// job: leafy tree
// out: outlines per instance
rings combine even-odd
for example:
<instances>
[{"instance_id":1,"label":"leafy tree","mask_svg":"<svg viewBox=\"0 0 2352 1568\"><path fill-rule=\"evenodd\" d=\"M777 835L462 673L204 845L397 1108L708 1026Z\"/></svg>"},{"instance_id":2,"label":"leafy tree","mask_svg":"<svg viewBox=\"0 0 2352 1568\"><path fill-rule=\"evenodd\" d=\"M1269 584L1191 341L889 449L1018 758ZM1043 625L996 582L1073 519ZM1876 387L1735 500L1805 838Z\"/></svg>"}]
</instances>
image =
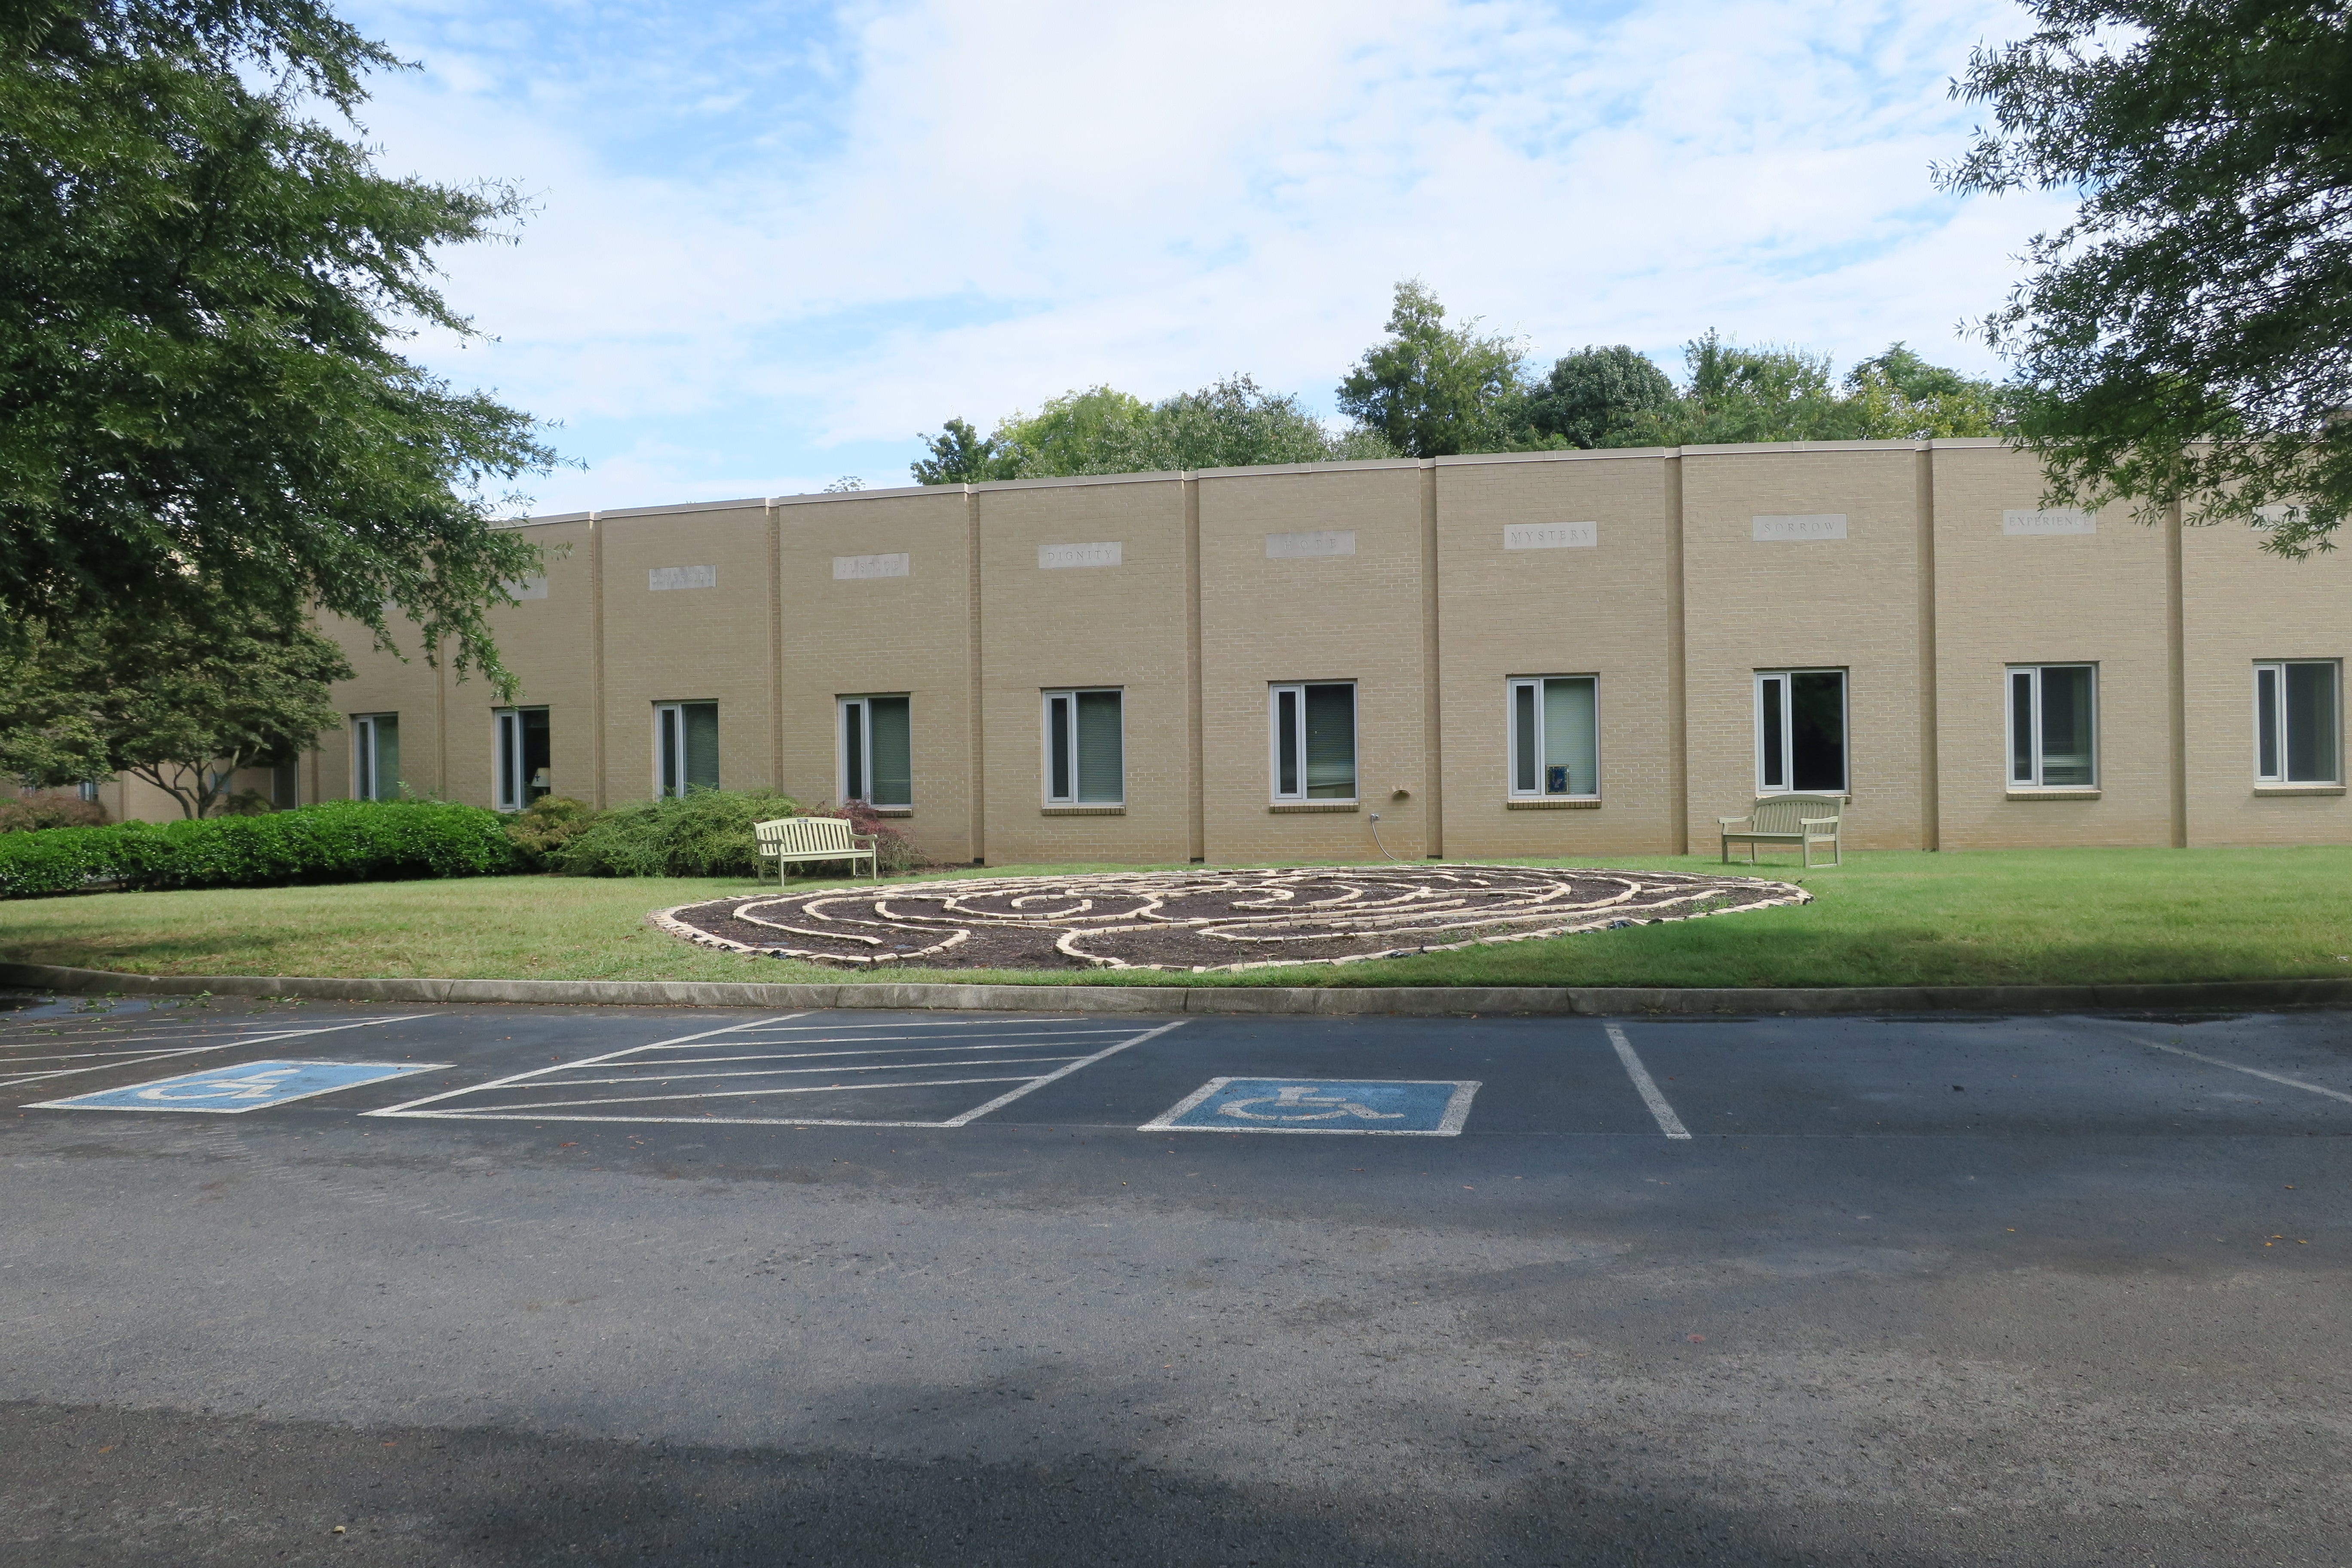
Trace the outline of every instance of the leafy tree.
<instances>
[{"instance_id":1,"label":"leafy tree","mask_svg":"<svg viewBox=\"0 0 2352 1568\"><path fill-rule=\"evenodd\" d=\"M236 770L285 760L311 745L320 731L341 727L328 688L353 673L340 647L305 626L288 630L275 616L217 594L194 613L113 612L65 627L33 627L20 647L0 656L0 770L29 787L51 788L127 772L170 794L189 818L213 815L226 803L226 776Z\"/></svg>"},{"instance_id":2,"label":"leafy tree","mask_svg":"<svg viewBox=\"0 0 2352 1568\"><path fill-rule=\"evenodd\" d=\"M2007 429L2008 407L2002 390L1989 382L1967 377L1953 370L1930 364L1898 341L1879 355L1860 362L1845 377L1846 403L1864 438L1898 439L1994 436Z\"/></svg>"},{"instance_id":3,"label":"leafy tree","mask_svg":"<svg viewBox=\"0 0 2352 1568\"><path fill-rule=\"evenodd\" d=\"M1151 405L1102 385L1051 400L1034 416L1013 415L986 438L962 419L950 419L939 436L922 437L932 455L911 465L914 477L923 484L1344 460L1395 455L1378 434L1357 429L1335 437L1292 395L1268 393L1244 374Z\"/></svg>"},{"instance_id":4,"label":"leafy tree","mask_svg":"<svg viewBox=\"0 0 2352 1568\"><path fill-rule=\"evenodd\" d=\"M919 436L930 454L910 465L910 473L919 484L930 485L982 482L1015 477L1015 464L1011 455L1002 449L993 437L984 437L965 419L951 416L937 436Z\"/></svg>"},{"instance_id":5,"label":"leafy tree","mask_svg":"<svg viewBox=\"0 0 2352 1568\"><path fill-rule=\"evenodd\" d=\"M1444 324L1444 307L1418 279L1396 284L1387 341L1370 348L1339 386L1338 406L1407 457L1423 458L1507 448L1520 419L1521 351L1515 339L1478 333L1476 317L1451 329Z\"/></svg>"},{"instance_id":6,"label":"leafy tree","mask_svg":"<svg viewBox=\"0 0 2352 1568\"><path fill-rule=\"evenodd\" d=\"M1528 393L1524 408L1528 424L1538 436L1561 438L1569 446L1584 448L1623 445L1617 438L1647 420L1663 416L1678 395L1673 382L1653 361L1626 345L1590 346L1558 360L1545 381Z\"/></svg>"},{"instance_id":7,"label":"leafy tree","mask_svg":"<svg viewBox=\"0 0 2352 1568\"><path fill-rule=\"evenodd\" d=\"M478 337L433 288L435 247L488 237L522 206L512 189L386 178L350 137L365 73L401 63L312 0L18 0L0 13L0 634L22 639L32 622L60 627L105 610L184 617L214 595L267 611L288 626L314 604L388 635L393 605L415 619L428 654L450 645L457 663L500 676L486 608L541 563L532 545L495 527L484 486L552 464L532 419L479 393L459 393L394 352L397 339L419 327Z\"/></svg>"},{"instance_id":8,"label":"leafy tree","mask_svg":"<svg viewBox=\"0 0 2352 1568\"><path fill-rule=\"evenodd\" d=\"M2352 496L2352 13L2336 0L2025 0L2039 26L2023 41L1977 49L1954 95L1990 107L1993 121L1958 163L1937 171L1946 189L1986 194L2026 188L2079 190L2082 203L2071 221L2032 240L2026 276L1982 330L2012 363L2017 430L2048 466L2053 498L2081 505L2183 503L2194 521L2269 519L2264 545L2290 557L2329 547Z\"/></svg>"},{"instance_id":9,"label":"leafy tree","mask_svg":"<svg viewBox=\"0 0 2352 1568\"><path fill-rule=\"evenodd\" d=\"M2000 403L1993 385L1927 363L1899 342L1855 367L1840 385L1829 357L1782 345L1734 345L1712 330L1685 345L1686 381L1671 403L1632 416L1604 444L1613 446L1695 445L1997 435Z\"/></svg>"}]
</instances>

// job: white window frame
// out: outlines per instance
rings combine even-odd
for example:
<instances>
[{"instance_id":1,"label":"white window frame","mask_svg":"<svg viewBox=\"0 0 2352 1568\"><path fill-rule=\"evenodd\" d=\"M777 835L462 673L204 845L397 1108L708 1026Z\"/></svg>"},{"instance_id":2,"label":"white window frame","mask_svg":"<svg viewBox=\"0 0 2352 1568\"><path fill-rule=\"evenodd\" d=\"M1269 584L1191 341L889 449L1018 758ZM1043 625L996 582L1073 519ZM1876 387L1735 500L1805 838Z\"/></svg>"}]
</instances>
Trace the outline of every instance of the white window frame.
<instances>
[{"instance_id":1,"label":"white window frame","mask_svg":"<svg viewBox=\"0 0 2352 1568\"><path fill-rule=\"evenodd\" d=\"M1126 743L1124 687L1045 689L1042 693L1041 716L1042 797L1047 805L1108 809L1125 807ZM1120 746L1120 789L1117 800L1080 800L1076 794L1078 788L1078 735L1076 699L1082 695L1098 695L1106 693L1118 696ZM1053 708L1057 700L1071 702L1067 756L1064 759L1072 793L1065 796L1053 794L1054 763Z\"/></svg>"},{"instance_id":2,"label":"white window frame","mask_svg":"<svg viewBox=\"0 0 2352 1568\"><path fill-rule=\"evenodd\" d=\"M1853 761L1853 736L1851 720L1852 676L1846 667L1792 667L1754 671L1752 688L1756 784L1758 796L1783 794L1812 794L1844 796L1851 793ZM1843 745L1843 777L1836 789L1798 788L1793 783L1793 731L1792 679L1796 675L1839 675L1841 703L1840 723ZM1780 681L1780 770L1783 783L1774 785L1766 784L1765 684L1769 680Z\"/></svg>"},{"instance_id":3,"label":"white window frame","mask_svg":"<svg viewBox=\"0 0 2352 1568\"><path fill-rule=\"evenodd\" d=\"M1544 683L1550 680L1580 679L1593 682L1595 774L1600 773L1600 722L1598 674L1585 673L1509 678L1507 681L1505 724L1506 744L1505 756L1507 797L1513 800L1599 800L1597 775L1592 788L1554 795L1544 790L1545 721ZM1532 740L1537 760L1538 788L1523 792L1517 784L1517 750L1520 738L1514 732L1518 692L1527 687L1535 689L1535 731Z\"/></svg>"},{"instance_id":4,"label":"white window frame","mask_svg":"<svg viewBox=\"0 0 2352 1568\"><path fill-rule=\"evenodd\" d=\"M391 711L352 714L352 751L351 783L352 798L355 800L374 800L382 798L376 792L377 775L380 770L377 724L380 720L390 718L397 724L398 713ZM394 784L396 799L399 782L395 779Z\"/></svg>"},{"instance_id":5,"label":"white window frame","mask_svg":"<svg viewBox=\"0 0 2352 1568\"><path fill-rule=\"evenodd\" d=\"M686 728L682 710L688 707L717 706L712 701L689 700L655 702L652 732L653 761L652 785L656 799L683 797L688 787L686 777L688 770ZM663 729L665 717L670 721L672 756L664 758ZM665 762L670 765L679 784L674 792L665 783Z\"/></svg>"},{"instance_id":6,"label":"white window frame","mask_svg":"<svg viewBox=\"0 0 2352 1568\"><path fill-rule=\"evenodd\" d=\"M2343 784L2344 718L2341 660L2324 659L2258 660L2253 667L2253 763L2257 784ZM2287 670L2292 666L2325 666L2332 671L2331 686L2336 741L2332 775L2325 779L2289 779L2287 763L2293 750L2287 726L2288 713L2286 701ZM2262 769L2261 740L2263 719L2263 677L2266 672L2274 678L2270 716L2275 726L2278 767L2268 773Z\"/></svg>"},{"instance_id":7,"label":"white window frame","mask_svg":"<svg viewBox=\"0 0 2352 1568\"><path fill-rule=\"evenodd\" d=\"M2075 660L2007 666L2004 670L2004 775L2007 790L2013 793L2049 789L2066 791L2101 788L2099 667L2095 661ZM2042 783L2044 766L2042 709L2042 672L2047 669L2085 669L2090 670L2090 741L2089 782L2053 785ZM2031 781L2017 778L2017 676L2031 674L2032 710L2027 716L2031 742Z\"/></svg>"},{"instance_id":8,"label":"white window frame","mask_svg":"<svg viewBox=\"0 0 2352 1568\"><path fill-rule=\"evenodd\" d=\"M1310 804L1337 807L1361 804L1363 769L1360 683L1354 680L1314 680L1272 684L1268 689L1268 781L1270 795L1275 804ZM1309 795L1306 723L1306 691L1311 687L1344 686L1349 689L1356 791L1349 797L1321 797ZM1293 694L1297 763L1297 793L1285 794L1280 790L1280 701L1284 693Z\"/></svg>"},{"instance_id":9,"label":"white window frame","mask_svg":"<svg viewBox=\"0 0 2352 1568\"><path fill-rule=\"evenodd\" d=\"M877 699L903 699L908 700L910 752L912 738L911 698L909 692L877 692L836 697L836 800L845 802L853 798L863 799L877 810L903 812L911 809L911 802L886 803L872 800L870 793L874 778L872 751L873 731L870 702ZM848 715L853 705L860 710L861 753L857 761L866 790L854 796L850 791Z\"/></svg>"}]
</instances>

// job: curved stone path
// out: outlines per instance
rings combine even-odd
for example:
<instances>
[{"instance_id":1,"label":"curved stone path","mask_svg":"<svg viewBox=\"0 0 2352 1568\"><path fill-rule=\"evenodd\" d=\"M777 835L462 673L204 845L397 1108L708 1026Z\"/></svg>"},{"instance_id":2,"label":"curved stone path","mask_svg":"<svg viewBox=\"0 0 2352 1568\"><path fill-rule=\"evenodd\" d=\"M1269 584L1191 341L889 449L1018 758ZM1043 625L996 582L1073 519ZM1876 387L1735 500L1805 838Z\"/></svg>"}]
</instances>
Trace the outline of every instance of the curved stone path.
<instances>
[{"instance_id":1,"label":"curved stone path","mask_svg":"<svg viewBox=\"0 0 2352 1568\"><path fill-rule=\"evenodd\" d=\"M1681 872L1405 864L1262 869L1103 872L841 887L736 897L654 912L656 926L707 946L853 966L900 964L922 968L1126 968L1204 972L1313 963L1345 963L1801 903L1811 896L1791 883Z\"/></svg>"}]
</instances>

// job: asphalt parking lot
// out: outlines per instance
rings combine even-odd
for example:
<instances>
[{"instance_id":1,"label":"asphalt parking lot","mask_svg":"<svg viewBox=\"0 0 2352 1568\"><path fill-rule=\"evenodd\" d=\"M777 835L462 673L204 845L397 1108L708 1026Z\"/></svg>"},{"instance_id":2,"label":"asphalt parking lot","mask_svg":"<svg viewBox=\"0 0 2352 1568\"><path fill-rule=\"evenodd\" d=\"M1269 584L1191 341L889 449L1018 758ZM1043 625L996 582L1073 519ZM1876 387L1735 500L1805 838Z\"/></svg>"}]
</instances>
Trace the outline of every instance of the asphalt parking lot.
<instances>
[{"instance_id":1,"label":"asphalt parking lot","mask_svg":"<svg viewBox=\"0 0 2352 1568\"><path fill-rule=\"evenodd\" d=\"M0 1017L8 1225L0 1235L0 1552L26 1563L362 1561L372 1563L2339 1563L2352 1560L2345 1135L2352 1131L2352 1020L2334 1012L2218 1018L1344 1019L116 1004L26 999Z\"/></svg>"}]
</instances>

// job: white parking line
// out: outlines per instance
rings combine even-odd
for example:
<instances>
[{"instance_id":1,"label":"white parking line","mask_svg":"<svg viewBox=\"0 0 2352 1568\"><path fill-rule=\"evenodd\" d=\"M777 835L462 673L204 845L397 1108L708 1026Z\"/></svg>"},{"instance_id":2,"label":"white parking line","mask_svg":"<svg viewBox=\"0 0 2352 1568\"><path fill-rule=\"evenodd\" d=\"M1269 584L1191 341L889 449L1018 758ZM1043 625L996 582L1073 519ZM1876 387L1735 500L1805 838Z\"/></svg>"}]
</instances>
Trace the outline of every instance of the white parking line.
<instances>
[{"instance_id":1,"label":"white parking line","mask_svg":"<svg viewBox=\"0 0 2352 1568\"><path fill-rule=\"evenodd\" d=\"M90 1061L82 1066L16 1072L0 1069L0 1089L47 1082L68 1076L243 1047L251 1047L357 1028L392 1024L429 1016L424 1014L390 1017L361 1019L338 1025L296 1029L276 1029L200 1045L142 1051L57 1052L40 1056L8 1056L3 1058L9 1063L48 1060L84 1060L95 1057L127 1058ZM163 1040L172 1037L147 1037Z\"/></svg>"},{"instance_id":2,"label":"white parking line","mask_svg":"<svg viewBox=\"0 0 2352 1568\"><path fill-rule=\"evenodd\" d=\"M1000 1019L943 1021L938 1024L817 1025L786 1031L776 1026L803 1013L719 1028L542 1068L362 1114L368 1116L467 1120L662 1122L946 1128L963 1126L1092 1064L1181 1026L1182 1019L1137 1033L1097 1027L1057 1028ZM873 1094L982 1084L1018 1086L971 1110L943 1120L793 1116L779 1105L772 1114L754 1116L650 1114L633 1107L825 1094ZM831 1081L667 1094L617 1094L551 1100L478 1102L490 1092L516 1087L561 1091L577 1087L662 1087L674 1081L733 1078L818 1077ZM819 1045L906 1040L894 1050L787 1051L664 1059L660 1053L698 1046L708 1052L732 1046ZM896 1071L1061 1064L1045 1073L892 1080L869 1077ZM675 1067L886 1056L907 1059L694 1073L673 1072ZM1064 1037L1097 1037L1118 1033L1124 1037L1090 1054L1010 1056L977 1053L1049 1049ZM965 1034L945 1037L884 1031L992 1028L1008 1037L994 1042ZM566 1076L596 1067L644 1069L629 1076L585 1078ZM1085 1024L1075 1017L1038 1022Z\"/></svg>"},{"instance_id":3,"label":"white parking line","mask_svg":"<svg viewBox=\"0 0 2352 1568\"><path fill-rule=\"evenodd\" d=\"M2180 1047L2131 1036L2121 1037L2131 1043L2236 1071L2282 1085L2294 1088L2351 1104L2352 1095L2319 1085L2267 1070L2212 1057Z\"/></svg>"},{"instance_id":4,"label":"white parking line","mask_svg":"<svg viewBox=\"0 0 2352 1568\"><path fill-rule=\"evenodd\" d=\"M1661 1091L1620 1026L1612 1021L1604 1025L1606 1032L1632 1082L1655 1120L1663 1134L1670 1139L1687 1140L1692 1137Z\"/></svg>"}]
</instances>

